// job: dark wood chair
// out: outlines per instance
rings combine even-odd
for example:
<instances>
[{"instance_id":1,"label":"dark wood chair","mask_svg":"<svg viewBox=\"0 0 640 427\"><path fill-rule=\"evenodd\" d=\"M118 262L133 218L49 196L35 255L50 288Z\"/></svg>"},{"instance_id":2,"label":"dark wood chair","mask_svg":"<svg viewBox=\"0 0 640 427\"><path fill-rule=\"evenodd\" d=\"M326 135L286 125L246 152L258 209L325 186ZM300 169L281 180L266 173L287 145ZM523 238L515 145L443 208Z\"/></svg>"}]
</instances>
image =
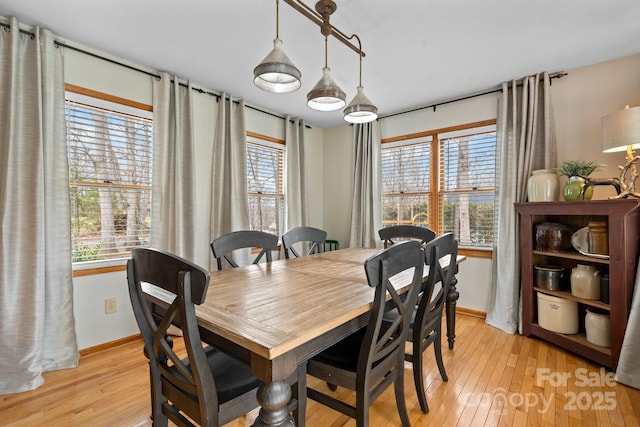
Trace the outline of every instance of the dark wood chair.
<instances>
[{"instance_id":1,"label":"dark wood chair","mask_svg":"<svg viewBox=\"0 0 640 427\"><path fill-rule=\"evenodd\" d=\"M272 251L277 249L278 243L278 236L265 232L254 230L244 230L227 233L213 240L210 245L214 256L216 258L218 269L222 270L226 264L234 268L238 266L237 262L233 259L232 254L236 250L248 248L259 248L259 252L252 262L254 264L258 264L264 255L267 262L272 262Z\"/></svg>"},{"instance_id":2,"label":"dark wood chair","mask_svg":"<svg viewBox=\"0 0 640 427\"><path fill-rule=\"evenodd\" d=\"M423 352L433 343L436 362L443 381L448 381L442 357L441 343L442 339L442 320L444 307L449 290L449 288L455 279L456 263L458 244L452 233L447 233L427 243L424 250L426 263L429 267L428 279L424 282L415 313L411 322L408 340L412 342L412 353L405 353L405 359L413 364L414 382L421 409L425 413L429 412L424 385ZM451 257L449 268L443 269L440 261L447 257Z\"/></svg>"},{"instance_id":3,"label":"dark wood chair","mask_svg":"<svg viewBox=\"0 0 640 427\"><path fill-rule=\"evenodd\" d=\"M409 328L409 323L421 285L424 262L424 255L418 242L409 242L405 244L393 246L368 259L364 265L369 285L375 289L375 294L369 315L368 326L351 335L309 360L307 367L307 373L331 384L356 391L356 402L353 406L328 394L312 388L306 388L308 397L318 402L355 419L357 427L368 426L370 404L377 399L388 386L394 384L396 403L403 427L410 426L404 395L404 348ZM407 270L406 280L411 282L411 287L405 297L397 293L390 281L391 278ZM383 314L390 309L395 309L398 314L391 322L383 322Z\"/></svg>"},{"instance_id":4,"label":"dark wood chair","mask_svg":"<svg viewBox=\"0 0 640 427\"><path fill-rule=\"evenodd\" d=\"M132 250L132 256L127 265L128 286L134 314L143 337L145 354L149 359L153 426L167 426L169 419L178 426L220 426L237 418L257 407L256 392L259 382L247 365L212 347L203 347L197 324L194 305L203 303L209 283L209 272L188 261L168 253L152 249L140 248ZM176 296L167 310L152 310L153 305L145 298L142 281ZM172 325L179 327L182 332L187 355L183 359L174 352L172 339L166 331Z\"/></svg>"},{"instance_id":5,"label":"dark wood chair","mask_svg":"<svg viewBox=\"0 0 640 427\"><path fill-rule=\"evenodd\" d=\"M325 252L330 251L339 250L340 246L338 240L328 239L324 241L323 250Z\"/></svg>"},{"instance_id":6,"label":"dark wood chair","mask_svg":"<svg viewBox=\"0 0 640 427\"><path fill-rule=\"evenodd\" d=\"M327 232L323 230L311 227L295 227L283 234L282 241L285 257L287 259L294 257L298 257L302 254L310 255L324 251L324 245L327 236ZM307 245L309 249L304 251L305 245ZM294 245L298 244L298 250L295 249Z\"/></svg>"},{"instance_id":7,"label":"dark wood chair","mask_svg":"<svg viewBox=\"0 0 640 427\"><path fill-rule=\"evenodd\" d=\"M435 232L428 228L411 225L397 225L393 226L385 227L378 230L379 237L383 240L384 248L386 248L402 240L415 239L421 241L423 245L434 239L436 235Z\"/></svg>"}]
</instances>

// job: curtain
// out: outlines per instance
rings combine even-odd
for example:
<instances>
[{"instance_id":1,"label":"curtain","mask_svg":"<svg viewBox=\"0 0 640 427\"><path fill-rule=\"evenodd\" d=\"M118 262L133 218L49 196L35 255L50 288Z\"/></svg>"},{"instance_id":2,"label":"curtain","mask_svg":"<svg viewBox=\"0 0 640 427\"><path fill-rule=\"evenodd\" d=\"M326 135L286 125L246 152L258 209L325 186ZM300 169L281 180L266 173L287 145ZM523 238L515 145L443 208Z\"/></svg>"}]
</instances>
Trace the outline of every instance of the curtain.
<instances>
[{"instance_id":1,"label":"curtain","mask_svg":"<svg viewBox=\"0 0 640 427\"><path fill-rule=\"evenodd\" d=\"M376 247L381 245L377 231L382 227L381 214L381 145L381 141L378 121L354 125L353 134L355 149L355 157L354 180L350 236L349 247Z\"/></svg>"},{"instance_id":2,"label":"curtain","mask_svg":"<svg viewBox=\"0 0 640 427\"><path fill-rule=\"evenodd\" d=\"M154 113L152 191L152 213L150 246L168 251L187 259L193 260L195 256L195 202L193 121L192 112L192 91L190 83L185 86L181 85L178 78L161 72L161 78L153 82L153 107Z\"/></svg>"},{"instance_id":3,"label":"curtain","mask_svg":"<svg viewBox=\"0 0 640 427\"><path fill-rule=\"evenodd\" d=\"M493 252L491 297L486 322L509 333L516 333L520 319L520 256L519 219L513 203L526 201L527 180L533 169L550 169L556 166L556 148L554 116L552 106L550 78L546 72L533 76L526 77L520 82L504 82L498 104L497 127L497 148L496 191L495 240Z\"/></svg>"},{"instance_id":4,"label":"curtain","mask_svg":"<svg viewBox=\"0 0 640 427\"><path fill-rule=\"evenodd\" d=\"M55 46L53 33L37 28L29 29L30 34L21 33L17 20L12 18L9 29L0 30L0 130L2 137L0 148L0 216L2 220L2 232L0 242L0 320L0 394L20 392L36 388L43 383L42 372L77 367L78 356L73 311L72 261L69 184L65 123L63 51Z\"/></svg>"},{"instance_id":5,"label":"curtain","mask_svg":"<svg viewBox=\"0 0 640 427\"><path fill-rule=\"evenodd\" d=\"M211 197L210 234L210 240L228 232L240 230L245 230L249 228L249 214L247 190L246 153L246 132L244 114L244 100L233 101L229 95L224 93L220 95L213 145ZM210 270L217 269L213 256L210 251Z\"/></svg>"},{"instance_id":6,"label":"curtain","mask_svg":"<svg viewBox=\"0 0 640 427\"><path fill-rule=\"evenodd\" d=\"M285 120L286 167L285 170L285 198L286 202L285 213L285 231L294 227L308 225L308 214L307 183L305 163L304 136L304 130L305 126L303 120L293 119L287 116Z\"/></svg>"},{"instance_id":7,"label":"curtain","mask_svg":"<svg viewBox=\"0 0 640 427\"><path fill-rule=\"evenodd\" d=\"M621 350L615 377L616 381L634 388L640 389L640 356L640 324L640 267L637 269L631 308ZM637 265L640 266L640 259Z\"/></svg>"}]
</instances>

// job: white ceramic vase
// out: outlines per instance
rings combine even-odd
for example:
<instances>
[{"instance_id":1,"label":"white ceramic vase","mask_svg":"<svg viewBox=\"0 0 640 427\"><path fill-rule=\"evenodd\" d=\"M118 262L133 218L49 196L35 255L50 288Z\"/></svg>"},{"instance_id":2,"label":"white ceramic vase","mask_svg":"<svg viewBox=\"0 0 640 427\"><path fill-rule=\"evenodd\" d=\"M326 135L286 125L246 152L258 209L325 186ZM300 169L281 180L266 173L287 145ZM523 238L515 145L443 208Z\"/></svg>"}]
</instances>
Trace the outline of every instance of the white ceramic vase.
<instances>
[{"instance_id":1,"label":"white ceramic vase","mask_svg":"<svg viewBox=\"0 0 640 427\"><path fill-rule=\"evenodd\" d=\"M559 197L560 186L558 177L555 172L549 169L533 170L532 173L527 182L527 193L529 202L557 201Z\"/></svg>"},{"instance_id":2,"label":"white ceramic vase","mask_svg":"<svg viewBox=\"0 0 640 427\"><path fill-rule=\"evenodd\" d=\"M572 271L570 279L571 285L571 294L577 297L590 300L600 300L600 272L592 265L578 264Z\"/></svg>"},{"instance_id":3,"label":"white ceramic vase","mask_svg":"<svg viewBox=\"0 0 640 427\"><path fill-rule=\"evenodd\" d=\"M603 347L611 347L610 315L596 312L587 308L585 318L585 328L587 341Z\"/></svg>"}]
</instances>

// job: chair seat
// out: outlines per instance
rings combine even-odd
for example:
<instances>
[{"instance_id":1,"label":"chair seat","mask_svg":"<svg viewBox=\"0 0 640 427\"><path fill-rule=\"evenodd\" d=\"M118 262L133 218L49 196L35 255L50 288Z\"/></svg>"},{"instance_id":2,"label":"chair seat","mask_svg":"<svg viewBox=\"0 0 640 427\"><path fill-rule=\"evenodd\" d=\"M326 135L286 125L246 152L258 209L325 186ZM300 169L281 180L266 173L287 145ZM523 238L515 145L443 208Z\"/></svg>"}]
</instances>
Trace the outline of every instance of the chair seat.
<instances>
[{"instance_id":1,"label":"chair seat","mask_svg":"<svg viewBox=\"0 0 640 427\"><path fill-rule=\"evenodd\" d=\"M363 328L330 347L311 359L310 363L317 362L330 365L343 370L352 372L356 372L359 354L366 328Z\"/></svg>"}]
</instances>

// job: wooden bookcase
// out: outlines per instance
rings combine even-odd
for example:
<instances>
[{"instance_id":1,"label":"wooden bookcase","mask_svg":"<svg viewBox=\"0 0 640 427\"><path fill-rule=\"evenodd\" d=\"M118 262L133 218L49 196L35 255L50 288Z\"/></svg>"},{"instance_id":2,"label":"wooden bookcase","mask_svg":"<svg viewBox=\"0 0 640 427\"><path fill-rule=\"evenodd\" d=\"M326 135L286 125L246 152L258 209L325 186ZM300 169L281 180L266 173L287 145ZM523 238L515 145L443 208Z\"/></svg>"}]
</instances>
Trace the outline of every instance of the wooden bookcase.
<instances>
[{"instance_id":1,"label":"wooden bookcase","mask_svg":"<svg viewBox=\"0 0 640 427\"><path fill-rule=\"evenodd\" d=\"M516 203L515 206L520 216L521 262L521 278L523 334L527 336L534 335L614 370L616 370L631 304L639 252L640 212L640 199L623 199L621 200L601 200L591 201ZM567 224L575 231L595 220L608 222L609 252L609 259L601 259L583 255L571 248L568 252L548 252L535 250L535 225L545 221ZM573 296L570 291L551 291L534 287L534 265L541 264L555 265L564 267L569 275L577 263L594 265L602 272L608 272L610 279L610 303L606 304L599 301L586 300ZM578 301L580 330L578 334L568 335L553 332L538 326L537 292ZM596 307L610 312L611 348L600 347L589 342L585 339L584 324L585 310L590 307Z\"/></svg>"}]
</instances>

